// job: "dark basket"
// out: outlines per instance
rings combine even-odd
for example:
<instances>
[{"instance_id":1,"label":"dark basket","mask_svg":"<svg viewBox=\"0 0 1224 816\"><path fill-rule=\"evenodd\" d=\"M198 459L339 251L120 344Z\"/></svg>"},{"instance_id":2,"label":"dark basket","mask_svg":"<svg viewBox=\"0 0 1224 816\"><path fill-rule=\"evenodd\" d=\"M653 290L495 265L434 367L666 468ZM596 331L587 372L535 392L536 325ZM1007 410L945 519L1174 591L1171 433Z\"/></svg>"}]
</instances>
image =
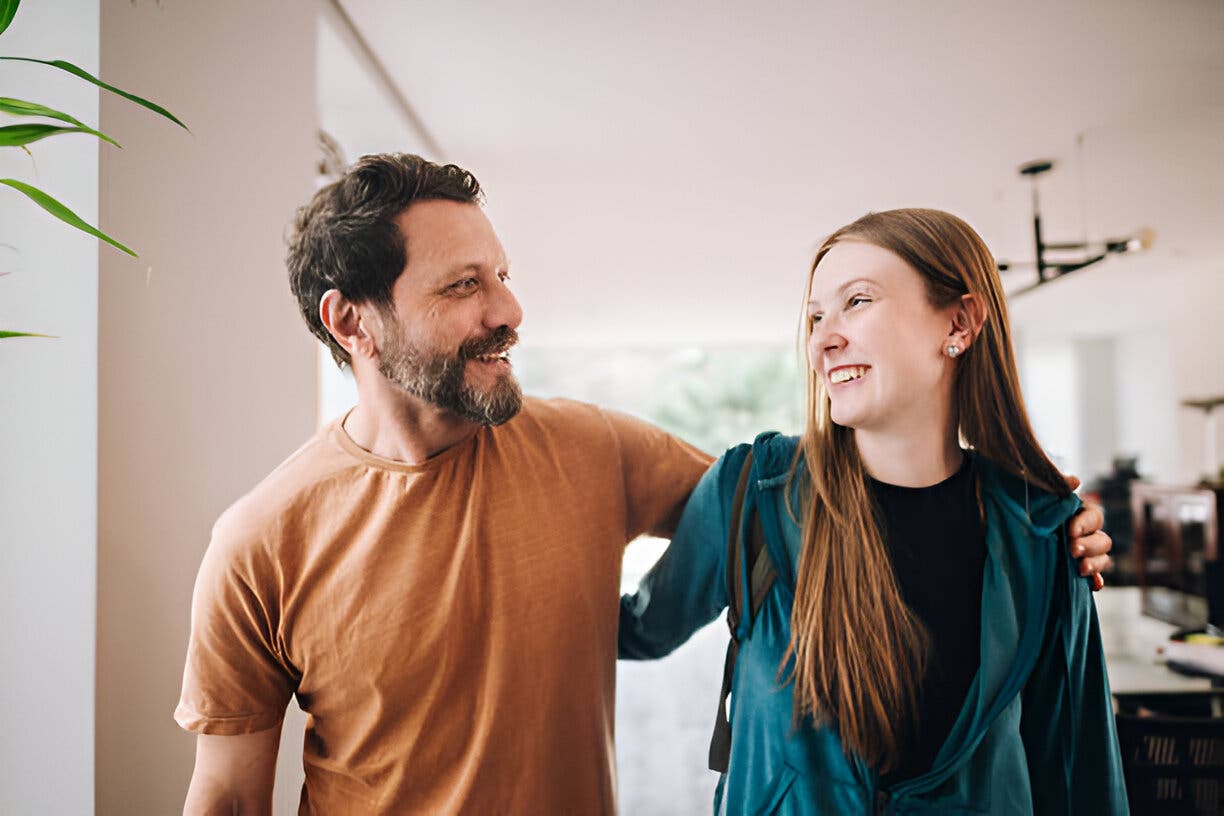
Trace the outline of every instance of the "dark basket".
<instances>
[{"instance_id":1,"label":"dark basket","mask_svg":"<svg viewBox=\"0 0 1224 816\"><path fill-rule=\"evenodd\" d=\"M1116 718L1130 807L1135 815L1155 814L1165 816L1224 816L1224 703L1224 688L1210 691L1113 694L1119 706Z\"/></svg>"}]
</instances>

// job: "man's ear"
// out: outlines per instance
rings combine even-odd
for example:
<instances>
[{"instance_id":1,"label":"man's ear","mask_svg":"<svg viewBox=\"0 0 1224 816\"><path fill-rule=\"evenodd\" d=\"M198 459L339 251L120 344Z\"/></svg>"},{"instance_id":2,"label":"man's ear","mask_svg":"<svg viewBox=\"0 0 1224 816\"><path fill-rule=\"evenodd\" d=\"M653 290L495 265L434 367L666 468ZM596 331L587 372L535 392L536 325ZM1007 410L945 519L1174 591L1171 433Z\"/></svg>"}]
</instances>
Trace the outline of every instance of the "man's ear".
<instances>
[{"instance_id":1,"label":"man's ear","mask_svg":"<svg viewBox=\"0 0 1224 816\"><path fill-rule=\"evenodd\" d=\"M349 353L350 358L363 357L372 358L377 355L377 344L368 324L370 317L356 304L346 298L337 289L330 289L322 296L319 307L321 322L338 344Z\"/></svg>"},{"instance_id":2,"label":"man's ear","mask_svg":"<svg viewBox=\"0 0 1224 816\"><path fill-rule=\"evenodd\" d=\"M953 311L951 330L948 337L949 345L957 345L962 352L970 347L976 339L982 328L987 318L987 311L984 299L979 294L969 293L962 296Z\"/></svg>"}]
</instances>

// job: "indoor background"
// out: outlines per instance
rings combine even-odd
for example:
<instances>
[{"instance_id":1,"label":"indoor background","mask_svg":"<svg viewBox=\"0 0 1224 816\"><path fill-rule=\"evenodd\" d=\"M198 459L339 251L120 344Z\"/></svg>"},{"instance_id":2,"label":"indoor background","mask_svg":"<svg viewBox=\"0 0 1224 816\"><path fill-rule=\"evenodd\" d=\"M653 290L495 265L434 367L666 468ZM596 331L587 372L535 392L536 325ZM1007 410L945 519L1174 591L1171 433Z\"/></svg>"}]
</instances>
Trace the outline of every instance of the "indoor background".
<instances>
[{"instance_id":1,"label":"indoor background","mask_svg":"<svg viewBox=\"0 0 1224 816\"><path fill-rule=\"evenodd\" d=\"M194 576L214 519L346 403L349 386L305 331L287 289L283 260L286 224L328 174L326 158L400 149L466 165L482 180L525 312L518 368L529 391L588 398L644 414L711 448L795 419L796 335L805 269L822 235L869 210L924 205L954 211L975 226L1001 260L1032 261L1032 185L1016 168L1038 158L1056 162L1038 182L1046 239L1089 243L1154 230L1151 249L1112 257L1010 300L1027 400L1043 443L1062 466L1092 482L1129 456L1151 482L1192 486L1224 452L1207 450L1205 414L1180 403L1224 394L1224 7L1218 0L1087 0L875 2L431 3L394 0L26 0L0 43L0 54L67 59L175 112L191 133L61 73L18 62L0 64L0 91L70 111L121 141L122 151L79 135L0 154L0 175L33 180L140 253L135 260L64 226L7 189L0 202L0 327L53 334L55 339L0 339L0 722L0 813L162 815L182 808L195 740L174 724ZM668 662L621 668L618 727L624 813L706 813L715 776L703 768L724 643L716 624ZM292 714L282 746L277 812L295 812L302 719ZM1142 664L1136 684L1164 681L1146 646L1110 665ZM1103 618L1131 613L1135 600L1125 587L1098 597ZM778 400L737 403L746 381L777 389ZM633 545L625 579L642 572L658 544ZM1023 268L1005 277L1013 291L1037 277Z\"/></svg>"}]
</instances>

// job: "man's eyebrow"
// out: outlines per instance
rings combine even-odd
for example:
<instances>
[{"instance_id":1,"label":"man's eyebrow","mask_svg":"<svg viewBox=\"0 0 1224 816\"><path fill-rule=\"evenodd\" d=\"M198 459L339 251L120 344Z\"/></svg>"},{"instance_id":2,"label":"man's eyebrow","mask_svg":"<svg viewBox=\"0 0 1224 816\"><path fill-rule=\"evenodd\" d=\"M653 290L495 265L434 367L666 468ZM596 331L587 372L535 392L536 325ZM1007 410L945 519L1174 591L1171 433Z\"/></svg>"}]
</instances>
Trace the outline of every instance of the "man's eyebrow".
<instances>
[{"instance_id":1,"label":"man's eyebrow","mask_svg":"<svg viewBox=\"0 0 1224 816\"><path fill-rule=\"evenodd\" d=\"M847 291L858 285L865 284L872 286L878 287L878 283L870 278L862 277L851 280L838 288L837 297L844 297ZM811 296L808 301L809 305L819 305L819 300Z\"/></svg>"},{"instance_id":2,"label":"man's eyebrow","mask_svg":"<svg viewBox=\"0 0 1224 816\"><path fill-rule=\"evenodd\" d=\"M486 263L476 261L460 264L450 268L445 274L449 277L463 273L478 272L490 267ZM492 266L495 270L509 271L510 267L508 260Z\"/></svg>"}]
</instances>

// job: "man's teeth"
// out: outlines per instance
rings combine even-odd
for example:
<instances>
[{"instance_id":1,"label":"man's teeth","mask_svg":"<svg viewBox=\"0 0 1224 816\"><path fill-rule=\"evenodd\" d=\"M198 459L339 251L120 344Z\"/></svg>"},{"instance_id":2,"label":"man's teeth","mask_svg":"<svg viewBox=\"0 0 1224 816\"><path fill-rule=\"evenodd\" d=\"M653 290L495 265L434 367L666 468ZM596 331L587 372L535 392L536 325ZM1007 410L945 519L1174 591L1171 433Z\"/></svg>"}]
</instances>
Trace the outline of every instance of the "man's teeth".
<instances>
[{"instance_id":1,"label":"man's teeth","mask_svg":"<svg viewBox=\"0 0 1224 816\"><path fill-rule=\"evenodd\" d=\"M833 384L841 383L860 378L864 376L868 368L867 366L856 366L841 368L831 373L830 380Z\"/></svg>"},{"instance_id":2,"label":"man's teeth","mask_svg":"<svg viewBox=\"0 0 1224 816\"><path fill-rule=\"evenodd\" d=\"M495 353L495 354L480 355L476 358L483 362L494 362L508 360L508 353L506 352Z\"/></svg>"}]
</instances>

